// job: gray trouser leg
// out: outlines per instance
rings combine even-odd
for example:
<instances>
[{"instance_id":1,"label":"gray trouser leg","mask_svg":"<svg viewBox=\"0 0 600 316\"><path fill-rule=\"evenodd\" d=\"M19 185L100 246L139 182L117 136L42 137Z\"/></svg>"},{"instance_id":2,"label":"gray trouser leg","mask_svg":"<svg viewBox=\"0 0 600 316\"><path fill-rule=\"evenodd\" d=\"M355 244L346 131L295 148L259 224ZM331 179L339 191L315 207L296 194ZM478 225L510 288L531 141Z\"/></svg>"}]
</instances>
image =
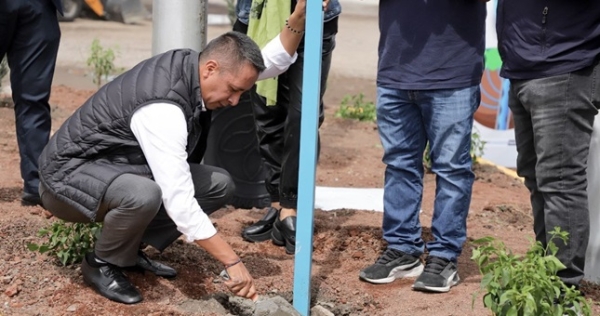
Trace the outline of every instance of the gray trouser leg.
<instances>
[{"instance_id":1,"label":"gray trouser leg","mask_svg":"<svg viewBox=\"0 0 600 316\"><path fill-rule=\"evenodd\" d=\"M556 226L569 233L569 239L566 245L560 241L554 240L559 248L557 257L567 268L558 272L559 277L568 285L578 285L584 275L585 256L589 235L589 224L586 170L593 122L600 106L600 65L597 61L593 66L572 73L540 79L511 81L509 105L514 116L516 144L518 152L517 163L518 174L525 178L525 185L530 189L536 239L546 245L550 240L550 233Z\"/></svg>"},{"instance_id":2,"label":"gray trouser leg","mask_svg":"<svg viewBox=\"0 0 600 316\"><path fill-rule=\"evenodd\" d=\"M152 179L130 174L124 174L115 179L109 186L100 205L96 221L103 221L102 231L95 245L95 252L96 256L112 264L123 267L136 265L137 254L145 229L157 213L162 203L162 195L160 187Z\"/></svg>"},{"instance_id":3,"label":"gray trouser leg","mask_svg":"<svg viewBox=\"0 0 600 316\"><path fill-rule=\"evenodd\" d=\"M204 212L209 215L222 207L231 200L235 191L235 185L230 176L224 169L212 166L200 164L189 164L195 191L195 197ZM162 205L158 213L150 223L144 233L142 241L151 245L160 251L162 251L178 238L181 234L177 229L175 224L171 219Z\"/></svg>"}]
</instances>

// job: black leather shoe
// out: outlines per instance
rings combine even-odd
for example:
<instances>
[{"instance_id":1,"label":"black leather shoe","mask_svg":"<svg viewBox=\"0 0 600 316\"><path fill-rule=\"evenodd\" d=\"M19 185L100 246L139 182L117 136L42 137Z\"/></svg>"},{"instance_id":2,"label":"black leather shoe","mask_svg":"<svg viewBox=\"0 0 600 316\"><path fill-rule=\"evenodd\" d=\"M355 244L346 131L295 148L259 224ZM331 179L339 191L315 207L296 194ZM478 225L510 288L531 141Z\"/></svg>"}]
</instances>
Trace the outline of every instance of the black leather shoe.
<instances>
[{"instance_id":1,"label":"black leather shoe","mask_svg":"<svg viewBox=\"0 0 600 316\"><path fill-rule=\"evenodd\" d=\"M271 239L271 233L275 220L279 215L279 211L273 207L269 207L266 213L262 219L255 223L243 229L242 233L242 237L246 240L252 242L259 242L266 241Z\"/></svg>"},{"instance_id":2,"label":"black leather shoe","mask_svg":"<svg viewBox=\"0 0 600 316\"><path fill-rule=\"evenodd\" d=\"M155 275L167 278L174 278L177 274L176 270L171 267L157 261L152 260L146 256L146 254L142 251L138 251L138 258L135 267L142 270L149 271L155 274Z\"/></svg>"},{"instance_id":3,"label":"black leather shoe","mask_svg":"<svg viewBox=\"0 0 600 316\"><path fill-rule=\"evenodd\" d=\"M138 290L131 284L120 268L111 264L104 264L97 267L92 267L88 262L87 256L83 261L81 269L84 282L90 286L100 294L109 299L120 303L129 304L134 304L142 301L142 297Z\"/></svg>"},{"instance_id":4,"label":"black leather shoe","mask_svg":"<svg viewBox=\"0 0 600 316\"><path fill-rule=\"evenodd\" d=\"M278 216L273 226L271 237L274 244L280 246L284 246L287 254L295 254L296 228L296 216L289 216L281 221Z\"/></svg>"},{"instance_id":5,"label":"black leather shoe","mask_svg":"<svg viewBox=\"0 0 600 316\"><path fill-rule=\"evenodd\" d=\"M41 197L37 194L27 193L25 191L22 195L21 200L21 205L24 206L35 206L39 205L42 206Z\"/></svg>"}]
</instances>

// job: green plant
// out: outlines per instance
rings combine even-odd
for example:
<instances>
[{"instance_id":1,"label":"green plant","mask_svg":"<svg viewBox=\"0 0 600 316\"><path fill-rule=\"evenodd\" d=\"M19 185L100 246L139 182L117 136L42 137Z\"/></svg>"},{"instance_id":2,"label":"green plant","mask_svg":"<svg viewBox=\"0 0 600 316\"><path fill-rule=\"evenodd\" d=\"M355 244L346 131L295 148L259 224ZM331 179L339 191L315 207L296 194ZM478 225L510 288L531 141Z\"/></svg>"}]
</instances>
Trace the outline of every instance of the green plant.
<instances>
[{"instance_id":1,"label":"green plant","mask_svg":"<svg viewBox=\"0 0 600 316\"><path fill-rule=\"evenodd\" d=\"M486 142L482 140L481 136L477 130L476 128L475 131L472 131L470 153L474 164L478 163L478 159L483 156Z\"/></svg>"},{"instance_id":2,"label":"green plant","mask_svg":"<svg viewBox=\"0 0 600 316\"><path fill-rule=\"evenodd\" d=\"M341 103L340 107L336 113L336 117L339 117L347 119L355 119L361 121L368 121L372 122L376 120L376 107L374 103L369 101L365 101L363 93L352 96L345 96Z\"/></svg>"},{"instance_id":3,"label":"green plant","mask_svg":"<svg viewBox=\"0 0 600 316\"><path fill-rule=\"evenodd\" d=\"M8 66L6 58L6 57L1 56L3 57L0 57L0 88L1 86L2 80L8 73Z\"/></svg>"},{"instance_id":4,"label":"green plant","mask_svg":"<svg viewBox=\"0 0 600 316\"><path fill-rule=\"evenodd\" d=\"M473 131L471 137L471 141L470 154L472 158L474 164L478 163L478 159L484 155L484 149L486 142L482 140L481 136L477 131ZM431 172L432 162L430 155L430 145L428 141L423 155L423 164L424 168L427 172Z\"/></svg>"},{"instance_id":5,"label":"green plant","mask_svg":"<svg viewBox=\"0 0 600 316\"><path fill-rule=\"evenodd\" d=\"M430 144L431 143L427 142L426 147L424 151L423 158L423 165L426 172L431 172L432 164L431 158L430 155Z\"/></svg>"},{"instance_id":6,"label":"green plant","mask_svg":"<svg viewBox=\"0 0 600 316\"><path fill-rule=\"evenodd\" d=\"M102 84L102 79L108 82L108 76L114 72L116 68L114 63L115 55L114 51L110 48L104 49L101 45L98 39L94 39L91 45L91 54L87 61L88 66L92 67L93 73L93 82L100 88Z\"/></svg>"},{"instance_id":7,"label":"green plant","mask_svg":"<svg viewBox=\"0 0 600 316\"><path fill-rule=\"evenodd\" d=\"M479 247L473 250L472 260L476 262L483 277L481 283L481 291L484 291L483 304L492 311L493 315L504 316L591 315L591 308L579 291L564 284L556 273L566 267L555 257L558 248L553 241L557 238L566 244L569 234L557 228L550 232L552 237L545 248L540 242L534 242L524 256L514 254L502 243L491 237L487 237L474 241ZM478 293L473 294L473 304Z\"/></svg>"},{"instance_id":8,"label":"green plant","mask_svg":"<svg viewBox=\"0 0 600 316\"><path fill-rule=\"evenodd\" d=\"M76 263L81 262L87 252L92 251L98 230L102 227L100 223L68 223L61 220L55 222L49 227L41 229L37 236L44 237L48 236L48 241L41 244L27 243L28 250L44 253L48 252L52 256L56 256L64 266Z\"/></svg>"}]
</instances>

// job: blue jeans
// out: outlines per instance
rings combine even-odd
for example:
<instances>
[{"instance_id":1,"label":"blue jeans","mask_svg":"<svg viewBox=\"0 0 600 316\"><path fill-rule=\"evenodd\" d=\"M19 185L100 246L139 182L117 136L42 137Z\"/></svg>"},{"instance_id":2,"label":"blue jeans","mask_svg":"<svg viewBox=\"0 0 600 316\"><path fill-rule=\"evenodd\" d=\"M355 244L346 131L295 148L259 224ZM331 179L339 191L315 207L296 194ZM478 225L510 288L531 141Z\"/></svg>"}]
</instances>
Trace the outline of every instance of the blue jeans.
<instances>
[{"instance_id":1,"label":"blue jeans","mask_svg":"<svg viewBox=\"0 0 600 316\"><path fill-rule=\"evenodd\" d=\"M470 204L474 175L471 168L470 144L474 113L480 103L480 89L478 85L466 88L435 90L400 90L378 87L377 112L378 128L384 151L383 162L387 165L385 173L383 235L389 247L417 256L423 254L425 245L421 236L422 230L419 218L423 189L424 168L422 160L427 141L430 141L430 155L432 162L432 171L437 175L432 230L434 240L426 245L430 255L456 261L462 250L462 246L466 238L466 220Z\"/></svg>"}]
</instances>

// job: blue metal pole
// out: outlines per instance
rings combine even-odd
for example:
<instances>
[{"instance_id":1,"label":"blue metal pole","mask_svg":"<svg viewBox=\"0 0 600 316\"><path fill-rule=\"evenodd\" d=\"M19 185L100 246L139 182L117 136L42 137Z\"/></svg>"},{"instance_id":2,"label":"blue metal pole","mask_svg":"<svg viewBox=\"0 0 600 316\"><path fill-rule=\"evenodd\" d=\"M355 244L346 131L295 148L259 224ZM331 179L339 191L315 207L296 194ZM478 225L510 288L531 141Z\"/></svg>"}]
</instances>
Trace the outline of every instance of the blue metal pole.
<instances>
[{"instance_id":1,"label":"blue metal pole","mask_svg":"<svg viewBox=\"0 0 600 316\"><path fill-rule=\"evenodd\" d=\"M306 316L310 315L310 303L312 259L313 220L314 208L317 149L318 122L320 98L321 58L323 23L323 17L322 0L307 0L307 9L303 73L301 127L300 142L299 176L298 191L296 247L294 273L293 306L301 315Z\"/></svg>"}]
</instances>

